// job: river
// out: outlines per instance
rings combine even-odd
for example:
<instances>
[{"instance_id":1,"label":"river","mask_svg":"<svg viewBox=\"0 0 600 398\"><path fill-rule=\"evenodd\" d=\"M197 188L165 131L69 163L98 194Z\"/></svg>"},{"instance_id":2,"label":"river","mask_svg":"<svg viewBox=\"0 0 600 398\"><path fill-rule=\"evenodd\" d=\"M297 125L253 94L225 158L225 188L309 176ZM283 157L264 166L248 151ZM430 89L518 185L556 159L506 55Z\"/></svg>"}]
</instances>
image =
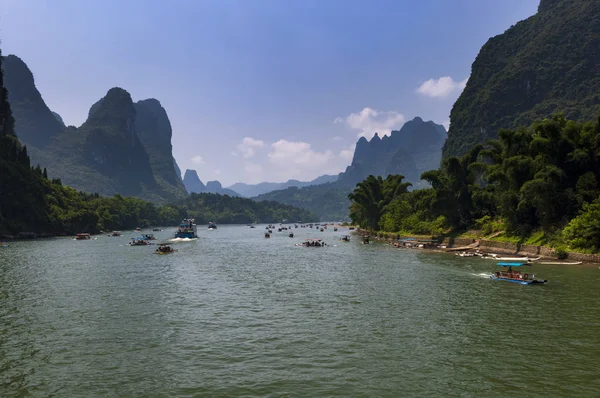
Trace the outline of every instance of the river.
<instances>
[{"instance_id":1,"label":"river","mask_svg":"<svg viewBox=\"0 0 600 398\"><path fill-rule=\"evenodd\" d=\"M0 397L169 397L258 396L281 397L515 396L548 397L600 396L600 270L597 265L565 266L540 265L533 268L536 277L550 280L545 286L525 286L489 280L494 263L487 260L458 257L442 253L395 249L382 244L362 245L356 236L348 244L338 241L344 231L293 228L296 238L275 230L272 239L264 239L264 227L222 226L212 232L200 227L199 240L174 244L178 252L165 256L153 255L154 247L129 247L125 243L137 233L129 231L122 237L99 236L92 241L75 241L69 238L12 242L0 251ZM335 246L320 248L295 247L306 237L318 237ZM173 236L174 228L154 233L164 239Z\"/></svg>"}]
</instances>

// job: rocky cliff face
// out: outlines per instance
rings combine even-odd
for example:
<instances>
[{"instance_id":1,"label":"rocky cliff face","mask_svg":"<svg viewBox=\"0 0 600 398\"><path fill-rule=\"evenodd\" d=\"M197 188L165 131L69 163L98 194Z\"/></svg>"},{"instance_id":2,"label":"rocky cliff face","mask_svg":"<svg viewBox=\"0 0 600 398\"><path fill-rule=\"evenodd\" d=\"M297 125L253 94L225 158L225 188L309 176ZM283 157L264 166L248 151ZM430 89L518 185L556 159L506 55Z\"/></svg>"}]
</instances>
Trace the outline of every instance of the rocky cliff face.
<instances>
[{"instance_id":1,"label":"rocky cliff face","mask_svg":"<svg viewBox=\"0 0 600 398\"><path fill-rule=\"evenodd\" d=\"M187 193L183 184L180 173L172 154L172 143L171 145L172 131L170 121L166 112L158 100L154 99L147 99L135 103L136 114L135 125L138 136L149 156L152 169L155 178L160 185L165 189L169 189L180 196L185 197Z\"/></svg>"},{"instance_id":2,"label":"rocky cliff face","mask_svg":"<svg viewBox=\"0 0 600 398\"><path fill-rule=\"evenodd\" d=\"M35 85L33 75L25 63L15 55L9 55L3 59L3 67L5 75L5 85L9 95L9 99L15 120L15 128L21 141L27 145L42 148L49 144L64 131L64 125L58 121L51 110L47 107Z\"/></svg>"},{"instance_id":3,"label":"rocky cliff face","mask_svg":"<svg viewBox=\"0 0 600 398\"><path fill-rule=\"evenodd\" d=\"M405 176L405 180L409 181L416 185L420 180L421 173L438 167L441 159L441 149L446 138L445 128L430 121L426 122L418 117L405 123L399 131L392 131L390 135L382 138L377 134L369 141L363 137L358 140L352 162L345 172L339 175L338 182L347 186L353 186L364 179L369 175L387 176L389 174L401 174Z\"/></svg>"},{"instance_id":4,"label":"rocky cliff face","mask_svg":"<svg viewBox=\"0 0 600 398\"><path fill-rule=\"evenodd\" d=\"M87 120L81 127L65 126L60 117L49 109L35 86L33 75L24 62L14 55L4 58L5 81L9 89L8 99L12 107L19 138L27 145L32 163L46 167L51 178L61 178L64 183L82 191L97 192L103 195L124 194L162 203L179 199L187 195L183 186L177 177L174 160L171 151L171 131L166 114L156 99L134 104L129 93L121 88L114 88L108 91L107 95L92 106ZM142 134L149 149L145 148L137 128L143 128Z\"/></svg>"},{"instance_id":5,"label":"rocky cliff face","mask_svg":"<svg viewBox=\"0 0 600 398\"><path fill-rule=\"evenodd\" d=\"M129 93L121 88L111 88L106 95L97 110L90 115L85 123L78 129L78 133L83 137L82 155L88 166L114 181L115 185L115 192L131 195L140 195L145 190L153 190L157 188L148 154L140 141L135 128L136 112L133 102Z\"/></svg>"},{"instance_id":6,"label":"rocky cliff face","mask_svg":"<svg viewBox=\"0 0 600 398\"><path fill-rule=\"evenodd\" d=\"M592 120L600 115L600 19L600 2L587 0L541 0L537 14L511 27L504 33L492 38L483 46L473 64L471 74L465 89L452 108L450 128L444 150L444 156L463 155L474 145L497 137L499 129L531 125L534 120L546 118L562 110L567 118L582 121Z\"/></svg>"},{"instance_id":7,"label":"rocky cliff face","mask_svg":"<svg viewBox=\"0 0 600 398\"><path fill-rule=\"evenodd\" d=\"M200 193L207 192L206 187L199 178L195 170L186 169L183 180L183 184L185 185L186 190L190 193Z\"/></svg>"}]
</instances>

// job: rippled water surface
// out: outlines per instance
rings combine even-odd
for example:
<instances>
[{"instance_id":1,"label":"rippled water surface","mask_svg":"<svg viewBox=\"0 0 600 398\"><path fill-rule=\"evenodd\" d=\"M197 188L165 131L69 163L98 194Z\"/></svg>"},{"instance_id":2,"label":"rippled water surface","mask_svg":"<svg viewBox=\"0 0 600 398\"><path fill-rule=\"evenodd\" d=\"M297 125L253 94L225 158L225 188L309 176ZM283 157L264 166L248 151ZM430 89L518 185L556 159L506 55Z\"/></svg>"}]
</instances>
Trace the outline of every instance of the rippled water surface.
<instances>
[{"instance_id":1,"label":"rippled water surface","mask_svg":"<svg viewBox=\"0 0 600 398\"><path fill-rule=\"evenodd\" d=\"M533 270L537 277L551 280L547 286L524 286L487 279L495 264L486 260L460 258L447 254L397 250L381 244L363 245L355 237L349 244L337 241L343 232L297 228L293 240L283 231L265 240L263 227L222 226L216 231L201 230L199 240L175 244L179 252L165 256L152 255L154 247L126 247L131 231L121 238L101 236L91 241L75 241L66 238L12 243L0 250L0 397L117 397L304 396L309 397L396 396L600 396L600 270L597 265L569 266L538 265ZM304 248L293 245L308 237L320 237L336 247ZM163 239L173 236L173 228L155 234Z\"/></svg>"}]
</instances>

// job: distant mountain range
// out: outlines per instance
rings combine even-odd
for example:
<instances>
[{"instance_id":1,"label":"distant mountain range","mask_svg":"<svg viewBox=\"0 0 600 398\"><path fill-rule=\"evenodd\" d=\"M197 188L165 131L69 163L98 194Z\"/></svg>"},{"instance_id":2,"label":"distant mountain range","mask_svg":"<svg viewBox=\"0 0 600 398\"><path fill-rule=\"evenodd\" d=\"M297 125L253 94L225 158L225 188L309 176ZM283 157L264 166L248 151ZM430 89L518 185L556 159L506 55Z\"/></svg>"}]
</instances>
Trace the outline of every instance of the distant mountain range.
<instances>
[{"instance_id":1,"label":"distant mountain range","mask_svg":"<svg viewBox=\"0 0 600 398\"><path fill-rule=\"evenodd\" d=\"M13 55L3 58L4 81L15 120L15 127L21 141L26 145L33 164L39 164L47 168L50 178L60 178L62 182L79 190L107 195L120 194L138 197L159 203L180 200L187 196L183 183L177 174L177 167L172 154L170 121L165 111L156 99L133 102L129 93L121 88L113 88L91 108L86 122L78 128L73 126L66 126L59 115L49 109L35 85L33 74L21 59Z\"/></svg>"},{"instance_id":2,"label":"distant mountain range","mask_svg":"<svg viewBox=\"0 0 600 398\"><path fill-rule=\"evenodd\" d=\"M186 169L183 180L185 187L189 193L212 193L237 197L241 195L231 189L223 188L219 181L208 181L205 185L199 178L195 170Z\"/></svg>"},{"instance_id":3,"label":"distant mountain range","mask_svg":"<svg viewBox=\"0 0 600 398\"><path fill-rule=\"evenodd\" d=\"M290 180L280 183L264 182L257 184L253 184L237 183L227 187L245 197L251 197L277 190L285 189L291 187L303 187L313 185L317 185L336 181L339 177L336 175L322 175L313 180L306 182L295 180Z\"/></svg>"},{"instance_id":4,"label":"distant mountain range","mask_svg":"<svg viewBox=\"0 0 600 398\"><path fill-rule=\"evenodd\" d=\"M353 190L357 183L372 175L385 177L389 174L401 174L405 176L405 180L411 182L415 187L424 186L424 182L420 180L421 173L439 167L441 159L441 149L446 138L446 131L444 127L431 121L425 122L419 116L405 123L400 130L391 132L390 136L385 136L381 139L377 133L370 141L363 137L358 140L351 165L343 172L339 174L336 181L324 184L302 187L291 187L284 190L273 191L257 196L255 200L271 200L308 209L314 212L324 221L344 220L348 219L348 210L350 202L347 196Z\"/></svg>"}]
</instances>

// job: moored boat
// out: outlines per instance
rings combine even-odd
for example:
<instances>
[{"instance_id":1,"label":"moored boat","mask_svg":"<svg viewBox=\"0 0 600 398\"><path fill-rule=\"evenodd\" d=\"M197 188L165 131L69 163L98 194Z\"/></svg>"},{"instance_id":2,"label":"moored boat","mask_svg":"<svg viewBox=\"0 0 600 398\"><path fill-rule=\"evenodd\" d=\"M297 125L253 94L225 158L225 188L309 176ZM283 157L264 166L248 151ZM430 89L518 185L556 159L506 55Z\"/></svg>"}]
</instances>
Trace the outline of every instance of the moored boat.
<instances>
[{"instance_id":1,"label":"moored boat","mask_svg":"<svg viewBox=\"0 0 600 398\"><path fill-rule=\"evenodd\" d=\"M197 226L194 222L194 219L183 219L178 229L175 234L175 238L197 238Z\"/></svg>"},{"instance_id":2,"label":"moored boat","mask_svg":"<svg viewBox=\"0 0 600 398\"><path fill-rule=\"evenodd\" d=\"M531 267L531 263L521 262L500 262L496 265L503 267L506 267L506 269L501 271L497 271L489 277L493 280L500 280L519 284L523 285L538 284L543 284L547 282L547 280L535 279L535 275L525 272L517 271L513 270L513 267L519 267L526 266Z\"/></svg>"},{"instance_id":3,"label":"moored boat","mask_svg":"<svg viewBox=\"0 0 600 398\"><path fill-rule=\"evenodd\" d=\"M340 241L347 242L351 241L350 240L350 236L348 235L343 235L340 239Z\"/></svg>"},{"instance_id":4,"label":"moored boat","mask_svg":"<svg viewBox=\"0 0 600 398\"><path fill-rule=\"evenodd\" d=\"M362 244L369 244L370 242L370 236L363 236L362 239Z\"/></svg>"}]
</instances>

